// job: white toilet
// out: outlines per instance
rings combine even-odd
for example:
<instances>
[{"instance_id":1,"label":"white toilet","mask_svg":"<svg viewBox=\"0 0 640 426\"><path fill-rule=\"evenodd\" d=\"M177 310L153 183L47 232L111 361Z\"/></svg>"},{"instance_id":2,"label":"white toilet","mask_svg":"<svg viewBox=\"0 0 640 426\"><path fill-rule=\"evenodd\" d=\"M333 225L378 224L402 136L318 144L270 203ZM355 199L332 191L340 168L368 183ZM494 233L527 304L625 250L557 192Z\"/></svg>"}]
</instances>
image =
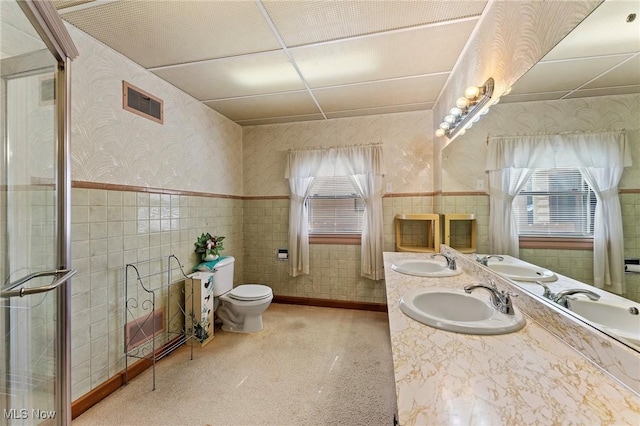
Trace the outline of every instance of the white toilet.
<instances>
[{"instance_id":1,"label":"white toilet","mask_svg":"<svg viewBox=\"0 0 640 426\"><path fill-rule=\"evenodd\" d=\"M235 257L229 256L219 261L215 266L213 296L219 298L219 305L214 312L222 322L222 330L231 332L246 333L260 332L263 328L262 313L267 309L273 298L272 290L268 286L256 284L246 284L233 288L233 280Z\"/></svg>"}]
</instances>

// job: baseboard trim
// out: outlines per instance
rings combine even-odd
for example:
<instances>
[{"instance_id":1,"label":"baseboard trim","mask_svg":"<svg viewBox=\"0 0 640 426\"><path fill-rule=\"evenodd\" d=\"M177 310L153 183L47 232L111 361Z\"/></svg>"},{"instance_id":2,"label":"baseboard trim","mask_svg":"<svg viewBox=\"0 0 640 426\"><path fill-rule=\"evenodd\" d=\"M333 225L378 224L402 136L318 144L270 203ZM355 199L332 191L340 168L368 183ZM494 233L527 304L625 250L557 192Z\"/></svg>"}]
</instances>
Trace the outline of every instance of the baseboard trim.
<instances>
[{"instance_id":1,"label":"baseboard trim","mask_svg":"<svg viewBox=\"0 0 640 426\"><path fill-rule=\"evenodd\" d=\"M387 312L387 304L381 303L337 300L316 298L310 298L291 296L282 296L274 295L272 303L302 305L309 306L326 307L346 309L364 310L368 311Z\"/></svg>"},{"instance_id":2,"label":"baseboard trim","mask_svg":"<svg viewBox=\"0 0 640 426\"><path fill-rule=\"evenodd\" d=\"M79 398L71 404L72 419L76 418L93 406L121 387L125 385L125 369L118 373L91 391ZM151 359L140 359L127 368L126 377L130 381L142 373L154 364ZM156 350L156 354L162 354L166 348L177 342L182 336L178 336L165 344L161 348Z\"/></svg>"}]
</instances>

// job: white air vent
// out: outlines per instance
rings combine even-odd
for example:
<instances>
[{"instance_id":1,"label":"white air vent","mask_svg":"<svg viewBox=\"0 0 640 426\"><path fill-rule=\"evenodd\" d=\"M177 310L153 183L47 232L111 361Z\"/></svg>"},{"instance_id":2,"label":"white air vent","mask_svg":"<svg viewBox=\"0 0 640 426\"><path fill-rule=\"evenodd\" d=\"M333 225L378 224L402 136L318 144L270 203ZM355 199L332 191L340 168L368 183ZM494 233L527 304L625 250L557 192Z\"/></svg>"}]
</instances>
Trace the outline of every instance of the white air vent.
<instances>
[{"instance_id":1,"label":"white air vent","mask_svg":"<svg viewBox=\"0 0 640 426\"><path fill-rule=\"evenodd\" d=\"M123 108L129 111L158 123L163 124L163 101L160 99L124 81L123 82Z\"/></svg>"}]
</instances>

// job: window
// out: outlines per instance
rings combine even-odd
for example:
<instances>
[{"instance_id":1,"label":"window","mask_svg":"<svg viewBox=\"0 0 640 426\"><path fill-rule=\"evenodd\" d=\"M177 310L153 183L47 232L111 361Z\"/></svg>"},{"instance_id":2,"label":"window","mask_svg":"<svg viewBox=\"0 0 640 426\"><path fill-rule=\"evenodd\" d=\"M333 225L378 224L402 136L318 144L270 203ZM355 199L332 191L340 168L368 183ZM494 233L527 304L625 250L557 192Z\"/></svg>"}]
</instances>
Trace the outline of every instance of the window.
<instances>
[{"instance_id":1,"label":"window","mask_svg":"<svg viewBox=\"0 0 640 426\"><path fill-rule=\"evenodd\" d=\"M519 236L548 237L593 237L596 196L585 181L577 168L556 168L554 169L540 169L534 171L525 186L514 199L513 210L517 223Z\"/></svg>"},{"instance_id":2,"label":"window","mask_svg":"<svg viewBox=\"0 0 640 426\"><path fill-rule=\"evenodd\" d=\"M314 180L307 202L309 209L309 235L328 234L361 234L363 212L364 214L364 202L355 189L348 175L338 177L319 177Z\"/></svg>"}]
</instances>

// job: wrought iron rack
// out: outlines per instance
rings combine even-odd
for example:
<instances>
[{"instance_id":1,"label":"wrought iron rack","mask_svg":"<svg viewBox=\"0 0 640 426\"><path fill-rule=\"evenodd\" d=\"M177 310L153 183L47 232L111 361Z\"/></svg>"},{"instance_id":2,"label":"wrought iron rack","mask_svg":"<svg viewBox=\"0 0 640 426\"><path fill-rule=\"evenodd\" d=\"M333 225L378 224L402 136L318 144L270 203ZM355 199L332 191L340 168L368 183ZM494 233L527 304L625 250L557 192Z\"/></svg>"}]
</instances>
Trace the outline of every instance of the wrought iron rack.
<instances>
[{"instance_id":1,"label":"wrought iron rack","mask_svg":"<svg viewBox=\"0 0 640 426\"><path fill-rule=\"evenodd\" d=\"M126 264L125 271L124 347L125 359L125 384L128 384L129 358L152 361L153 391L156 387L156 362L190 340L195 338L193 324L188 323L191 319L185 312L185 301L190 299L193 306L193 285L185 286L185 280L193 280L185 274L182 264L174 254L170 256ZM166 304L158 303L158 299L166 297ZM193 345L190 345L190 359L193 360ZM190 295L185 295L185 287L190 288ZM166 269L166 281L161 281Z\"/></svg>"}]
</instances>

